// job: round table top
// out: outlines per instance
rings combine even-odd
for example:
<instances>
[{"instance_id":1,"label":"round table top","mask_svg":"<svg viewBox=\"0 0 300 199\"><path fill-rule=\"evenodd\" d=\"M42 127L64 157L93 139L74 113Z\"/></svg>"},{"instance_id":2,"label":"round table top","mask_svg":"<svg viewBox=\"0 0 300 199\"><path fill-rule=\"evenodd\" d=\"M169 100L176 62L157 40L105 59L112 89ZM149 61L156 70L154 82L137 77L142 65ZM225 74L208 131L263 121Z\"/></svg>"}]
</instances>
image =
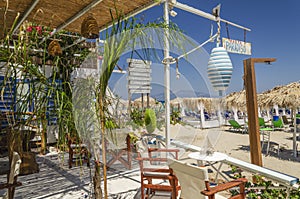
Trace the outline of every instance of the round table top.
<instances>
[{"instance_id":1,"label":"round table top","mask_svg":"<svg viewBox=\"0 0 300 199\"><path fill-rule=\"evenodd\" d=\"M193 153L189 153L188 156L190 158L203 161L215 162L225 160L228 156L226 154L218 152L214 152L212 155L200 154L200 152L191 152Z\"/></svg>"}]
</instances>

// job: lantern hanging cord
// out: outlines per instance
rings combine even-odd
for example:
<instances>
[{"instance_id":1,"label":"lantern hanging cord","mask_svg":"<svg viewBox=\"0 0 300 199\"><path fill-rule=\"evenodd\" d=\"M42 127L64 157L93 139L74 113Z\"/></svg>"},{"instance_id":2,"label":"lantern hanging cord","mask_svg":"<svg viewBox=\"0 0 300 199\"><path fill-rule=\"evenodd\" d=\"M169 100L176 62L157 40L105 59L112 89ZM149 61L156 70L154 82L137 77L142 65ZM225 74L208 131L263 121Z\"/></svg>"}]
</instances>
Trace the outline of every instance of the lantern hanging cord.
<instances>
[{"instance_id":1,"label":"lantern hanging cord","mask_svg":"<svg viewBox=\"0 0 300 199\"><path fill-rule=\"evenodd\" d=\"M193 52L202 47L209 42L213 41L218 35L218 33L216 33L216 34L212 36L207 40L198 46L184 54L177 57L178 60L187 55Z\"/></svg>"},{"instance_id":2,"label":"lantern hanging cord","mask_svg":"<svg viewBox=\"0 0 300 199\"><path fill-rule=\"evenodd\" d=\"M230 39L229 31L228 24L227 22L226 25L227 38Z\"/></svg>"},{"instance_id":3,"label":"lantern hanging cord","mask_svg":"<svg viewBox=\"0 0 300 199\"><path fill-rule=\"evenodd\" d=\"M179 79L180 75L181 75L179 71L179 59L180 59L185 56L186 56L191 53L202 47L209 42L213 41L218 35L218 33L216 33L216 34L212 36L207 40L198 46L194 48L186 53L181 55L176 58L170 57L164 58L162 62L164 64L172 64L176 63L176 78Z\"/></svg>"},{"instance_id":4,"label":"lantern hanging cord","mask_svg":"<svg viewBox=\"0 0 300 199\"><path fill-rule=\"evenodd\" d=\"M221 46L220 45L220 34L221 24L220 17L218 17L217 20L217 27L218 25L217 34L217 47Z\"/></svg>"},{"instance_id":5,"label":"lantern hanging cord","mask_svg":"<svg viewBox=\"0 0 300 199\"><path fill-rule=\"evenodd\" d=\"M179 67L178 64L179 66L178 62L178 58L175 58L176 62L176 78L179 79L181 74L179 71Z\"/></svg>"}]
</instances>

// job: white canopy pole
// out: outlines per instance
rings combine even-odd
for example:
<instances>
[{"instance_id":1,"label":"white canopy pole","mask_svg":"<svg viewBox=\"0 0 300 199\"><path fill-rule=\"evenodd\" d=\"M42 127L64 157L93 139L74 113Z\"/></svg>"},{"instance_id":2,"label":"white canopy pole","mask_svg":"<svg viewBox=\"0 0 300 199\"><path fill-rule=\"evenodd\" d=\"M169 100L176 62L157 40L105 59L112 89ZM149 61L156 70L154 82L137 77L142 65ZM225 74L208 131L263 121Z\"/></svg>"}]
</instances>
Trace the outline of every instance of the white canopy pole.
<instances>
[{"instance_id":1,"label":"white canopy pole","mask_svg":"<svg viewBox=\"0 0 300 199\"><path fill-rule=\"evenodd\" d=\"M167 149L170 144L170 66L169 62L164 62L164 73L165 77L164 81L165 87L165 129L166 145ZM169 58L169 39L168 41L169 36L169 32L168 28L165 29L164 40L164 60ZM168 24L169 26L169 4L168 0L166 0L164 4L164 20L167 26Z\"/></svg>"},{"instance_id":2,"label":"white canopy pole","mask_svg":"<svg viewBox=\"0 0 300 199\"><path fill-rule=\"evenodd\" d=\"M298 119L296 119L297 109L295 108L293 109L294 117L294 124L293 139L293 153L294 157L297 157L297 124L296 120Z\"/></svg>"},{"instance_id":3,"label":"white canopy pole","mask_svg":"<svg viewBox=\"0 0 300 199\"><path fill-rule=\"evenodd\" d=\"M175 0L172 0L172 6L186 11L197 15L208 19L213 21L217 21L218 19L213 15L200 10L184 4L180 3ZM219 20L222 22L223 22L236 27L247 31L251 31L251 29L247 28L242 26L226 20L220 18Z\"/></svg>"},{"instance_id":4,"label":"white canopy pole","mask_svg":"<svg viewBox=\"0 0 300 199\"><path fill-rule=\"evenodd\" d=\"M169 34L169 30L165 28L164 41L164 59L163 59L165 78L164 82L165 90L165 123L165 128L166 146L168 147L170 144L170 63L175 62L174 58L170 57L169 48L169 40L168 42ZM173 6L191 13L201 16L210 20L215 21L219 20L223 22L225 22L233 26L243 29L247 31L252 31L249 29L231 22L225 20L208 13L202 11L186 5L177 2L177 0L165 0L164 5L164 20L167 26L168 24L169 26L169 3ZM210 40L212 39L211 37Z\"/></svg>"}]
</instances>

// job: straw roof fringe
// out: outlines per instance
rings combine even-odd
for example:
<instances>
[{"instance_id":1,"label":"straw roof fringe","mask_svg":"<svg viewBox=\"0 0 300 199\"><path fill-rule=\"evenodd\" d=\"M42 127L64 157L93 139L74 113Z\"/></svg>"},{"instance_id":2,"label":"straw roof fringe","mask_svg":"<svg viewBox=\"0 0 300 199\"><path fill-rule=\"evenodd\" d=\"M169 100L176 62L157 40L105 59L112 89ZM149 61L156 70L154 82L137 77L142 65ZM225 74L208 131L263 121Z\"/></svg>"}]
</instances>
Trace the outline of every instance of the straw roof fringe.
<instances>
[{"instance_id":1,"label":"straw roof fringe","mask_svg":"<svg viewBox=\"0 0 300 199\"><path fill-rule=\"evenodd\" d=\"M3 36L3 30L11 28L18 13L20 13L19 21L26 20L35 24L46 26L58 30L63 27L64 30L80 34L82 21L92 13L97 22L99 29L103 29L109 25L112 21L111 12L115 20L116 18L116 11L125 15L129 15L146 7L159 4L158 0L126 0L118 1L104 0L100 1L90 0L73 1L59 0L41 0L37 1L27 0L20 0L16 1L0 1L0 35ZM29 9L31 11L25 19L21 19Z\"/></svg>"},{"instance_id":2,"label":"straw roof fringe","mask_svg":"<svg viewBox=\"0 0 300 199\"><path fill-rule=\"evenodd\" d=\"M182 103L183 107L189 110L193 110L196 111L200 110L200 104L202 103L204 107L205 110L209 112L215 111L217 108L217 103L219 103L218 99L214 98L209 98L201 97L199 98L184 98L182 99Z\"/></svg>"}]
</instances>

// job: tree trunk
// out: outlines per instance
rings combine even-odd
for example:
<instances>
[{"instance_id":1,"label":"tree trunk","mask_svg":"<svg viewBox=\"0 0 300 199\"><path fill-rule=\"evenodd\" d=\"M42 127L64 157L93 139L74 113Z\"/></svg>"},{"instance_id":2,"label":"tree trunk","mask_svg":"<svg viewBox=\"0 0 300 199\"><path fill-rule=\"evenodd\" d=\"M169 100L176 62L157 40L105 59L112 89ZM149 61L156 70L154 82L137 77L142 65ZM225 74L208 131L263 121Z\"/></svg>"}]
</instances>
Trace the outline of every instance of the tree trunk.
<instances>
[{"instance_id":1,"label":"tree trunk","mask_svg":"<svg viewBox=\"0 0 300 199\"><path fill-rule=\"evenodd\" d=\"M93 178L94 186L95 199L100 199L104 198L102 196L101 181L101 177L100 173L101 165L99 161L95 161L95 173Z\"/></svg>"},{"instance_id":2,"label":"tree trunk","mask_svg":"<svg viewBox=\"0 0 300 199\"><path fill-rule=\"evenodd\" d=\"M47 144L47 122L46 115L44 112L42 115L42 125L41 140L41 145L40 154L44 155L46 154Z\"/></svg>"},{"instance_id":3,"label":"tree trunk","mask_svg":"<svg viewBox=\"0 0 300 199\"><path fill-rule=\"evenodd\" d=\"M106 161L106 157L105 134L105 123L104 106L104 100L102 94L100 94L99 99L100 116L101 124L101 134L102 154L103 172L104 191L104 198L106 199L108 198L107 185L107 174Z\"/></svg>"}]
</instances>

